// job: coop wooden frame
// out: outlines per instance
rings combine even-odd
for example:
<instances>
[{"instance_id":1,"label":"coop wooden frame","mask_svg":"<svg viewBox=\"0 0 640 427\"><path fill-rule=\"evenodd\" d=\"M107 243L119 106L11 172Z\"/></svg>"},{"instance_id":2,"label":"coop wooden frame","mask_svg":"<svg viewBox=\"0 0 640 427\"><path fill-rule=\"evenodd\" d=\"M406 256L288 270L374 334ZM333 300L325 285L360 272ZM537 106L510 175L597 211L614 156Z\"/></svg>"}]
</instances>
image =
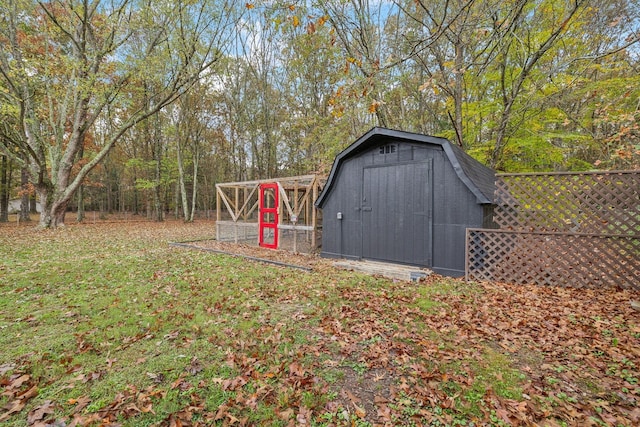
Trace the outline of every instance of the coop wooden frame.
<instances>
[{"instance_id":1,"label":"coop wooden frame","mask_svg":"<svg viewBox=\"0 0 640 427\"><path fill-rule=\"evenodd\" d=\"M216 184L216 234L221 241L221 227L233 228L233 236L227 236L223 239L237 243L243 240L250 240L255 233L257 243L258 225L259 189L261 184L272 183L277 184L279 197L278 216L278 232L285 230L294 230L293 252L297 251L297 232L303 231L307 232L313 248L317 248L319 244L318 236L321 225L321 218L320 211L313 205L326 179L318 175L304 175L291 177L256 180L221 183Z\"/></svg>"}]
</instances>

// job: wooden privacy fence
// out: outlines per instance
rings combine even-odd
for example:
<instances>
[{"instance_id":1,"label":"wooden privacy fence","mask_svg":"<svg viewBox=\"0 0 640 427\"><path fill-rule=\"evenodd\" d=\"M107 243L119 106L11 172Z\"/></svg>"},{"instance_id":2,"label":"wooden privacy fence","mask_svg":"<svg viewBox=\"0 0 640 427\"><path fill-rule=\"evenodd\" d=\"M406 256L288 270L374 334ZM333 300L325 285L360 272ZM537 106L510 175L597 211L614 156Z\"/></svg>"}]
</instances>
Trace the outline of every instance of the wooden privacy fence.
<instances>
[{"instance_id":1,"label":"wooden privacy fence","mask_svg":"<svg viewBox=\"0 0 640 427\"><path fill-rule=\"evenodd\" d=\"M640 289L640 171L612 171L608 172L521 174L503 174L497 176L494 213L494 219L497 229L468 229L467 234L466 279L500 281L524 284L546 284L579 287L619 286L625 288Z\"/></svg>"}]
</instances>

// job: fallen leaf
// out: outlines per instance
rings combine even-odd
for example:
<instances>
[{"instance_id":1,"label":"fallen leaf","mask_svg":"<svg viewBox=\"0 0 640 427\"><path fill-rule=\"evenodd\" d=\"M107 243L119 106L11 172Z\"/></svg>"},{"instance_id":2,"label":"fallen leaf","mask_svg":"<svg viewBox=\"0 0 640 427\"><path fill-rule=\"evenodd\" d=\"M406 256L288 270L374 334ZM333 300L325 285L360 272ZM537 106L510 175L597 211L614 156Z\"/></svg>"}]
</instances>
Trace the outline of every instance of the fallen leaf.
<instances>
[{"instance_id":1,"label":"fallen leaf","mask_svg":"<svg viewBox=\"0 0 640 427\"><path fill-rule=\"evenodd\" d=\"M35 384L34 386L24 392L24 393L16 395L16 397L25 401L26 401L38 395L38 388Z\"/></svg>"},{"instance_id":2,"label":"fallen leaf","mask_svg":"<svg viewBox=\"0 0 640 427\"><path fill-rule=\"evenodd\" d=\"M195 375L203 370L203 368L197 357L194 356L191 361L190 365L186 368L189 373L193 375Z\"/></svg>"},{"instance_id":3,"label":"fallen leaf","mask_svg":"<svg viewBox=\"0 0 640 427\"><path fill-rule=\"evenodd\" d=\"M389 400L384 397L377 395L375 395L374 398L374 403L377 404L382 404L389 403Z\"/></svg>"},{"instance_id":4,"label":"fallen leaf","mask_svg":"<svg viewBox=\"0 0 640 427\"><path fill-rule=\"evenodd\" d=\"M76 405L73 409L73 413L77 413L81 411L88 406L88 405L91 401L91 399L87 396L82 396L77 399L69 399L68 403ZM73 403L69 402L73 400Z\"/></svg>"},{"instance_id":5,"label":"fallen leaf","mask_svg":"<svg viewBox=\"0 0 640 427\"><path fill-rule=\"evenodd\" d=\"M162 383L164 381L165 377L163 373L155 374L157 373L147 372L146 375L154 382L158 384L158 383Z\"/></svg>"},{"instance_id":6,"label":"fallen leaf","mask_svg":"<svg viewBox=\"0 0 640 427\"><path fill-rule=\"evenodd\" d=\"M50 415L54 413L55 409L55 405L51 401L47 400L41 405L33 410L28 414L27 421L30 424L34 424L35 422L43 420L47 416L45 415Z\"/></svg>"},{"instance_id":7,"label":"fallen leaf","mask_svg":"<svg viewBox=\"0 0 640 427\"><path fill-rule=\"evenodd\" d=\"M181 386L183 382L183 378L182 377L178 377L173 383L172 382L170 388L173 389L175 389Z\"/></svg>"},{"instance_id":8,"label":"fallen leaf","mask_svg":"<svg viewBox=\"0 0 640 427\"><path fill-rule=\"evenodd\" d=\"M175 417L172 413L169 418L169 427L182 427L183 425L180 419Z\"/></svg>"},{"instance_id":9,"label":"fallen leaf","mask_svg":"<svg viewBox=\"0 0 640 427\"><path fill-rule=\"evenodd\" d=\"M291 408L290 408L283 411L277 411L276 409L276 413L278 417L279 418L286 421L287 420L291 419L294 414L294 410Z\"/></svg>"},{"instance_id":10,"label":"fallen leaf","mask_svg":"<svg viewBox=\"0 0 640 427\"><path fill-rule=\"evenodd\" d=\"M289 371L292 375L300 377L304 377L305 375L305 370L298 362L294 362L289 365Z\"/></svg>"},{"instance_id":11,"label":"fallen leaf","mask_svg":"<svg viewBox=\"0 0 640 427\"><path fill-rule=\"evenodd\" d=\"M5 373L10 371L14 369L15 367L15 365L10 363L5 363L7 364L0 365L0 375L4 375Z\"/></svg>"},{"instance_id":12,"label":"fallen leaf","mask_svg":"<svg viewBox=\"0 0 640 427\"><path fill-rule=\"evenodd\" d=\"M27 374L23 374L11 382L10 388L14 389L18 389L19 388L26 382L31 378L31 376Z\"/></svg>"},{"instance_id":13,"label":"fallen leaf","mask_svg":"<svg viewBox=\"0 0 640 427\"><path fill-rule=\"evenodd\" d=\"M175 340L179 335L179 331L174 331L170 333L165 335L164 338L168 340Z\"/></svg>"},{"instance_id":14,"label":"fallen leaf","mask_svg":"<svg viewBox=\"0 0 640 427\"><path fill-rule=\"evenodd\" d=\"M2 422L6 421L9 417L15 413L20 412L24 407L26 403L22 400L18 400L11 402L9 405L9 409L4 414L0 416L0 422Z\"/></svg>"},{"instance_id":15,"label":"fallen leaf","mask_svg":"<svg viewBox=\"0 0 640 427\"><path fill-rule=\"evenodd\" d=\"M355 412L356 416L357 416L362 419L364 419L366 415L366 413L365 409L355 404L354 403Z\"/></svg>"}]
</instances>

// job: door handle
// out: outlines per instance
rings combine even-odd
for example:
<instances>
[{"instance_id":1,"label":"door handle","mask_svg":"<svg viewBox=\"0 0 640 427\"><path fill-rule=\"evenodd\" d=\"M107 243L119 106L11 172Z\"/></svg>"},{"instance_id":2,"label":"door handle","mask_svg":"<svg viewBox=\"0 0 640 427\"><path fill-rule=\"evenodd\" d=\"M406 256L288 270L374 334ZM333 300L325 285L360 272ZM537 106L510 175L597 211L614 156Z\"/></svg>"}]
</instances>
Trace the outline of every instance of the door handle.
<instances>
[{"instance_id":1,"label":"door handle","mask_svg":"<svg viewBox=\"0 0 640 427\"><path fill-rule=\"evenodd\" d=\"M370 207L362 207L362 211L364 211L368 212L372 211L372 208Z\"/></svg>"}]
</instances>

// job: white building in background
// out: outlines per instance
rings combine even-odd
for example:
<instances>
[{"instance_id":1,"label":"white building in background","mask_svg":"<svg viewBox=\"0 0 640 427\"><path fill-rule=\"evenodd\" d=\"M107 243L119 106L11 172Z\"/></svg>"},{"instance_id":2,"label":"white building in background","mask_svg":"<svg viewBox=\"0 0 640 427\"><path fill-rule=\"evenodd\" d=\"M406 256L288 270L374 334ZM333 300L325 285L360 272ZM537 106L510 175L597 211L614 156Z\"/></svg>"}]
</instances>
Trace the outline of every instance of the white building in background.
<instances>
[{"instance_id":1,"label":"white building in background","mask_svg":"<svg viewBox=\"0 0 640 427\"><path fill-rule=\"evenodd\" d=\"M11 214L15 214L19 212L20 211L21 203L21 199L11 199L13 200L9 200L8 209L8 213ZM40 202L36 202L36 212L40 214L42 210Z\"/></svg>"}]
</instances>

